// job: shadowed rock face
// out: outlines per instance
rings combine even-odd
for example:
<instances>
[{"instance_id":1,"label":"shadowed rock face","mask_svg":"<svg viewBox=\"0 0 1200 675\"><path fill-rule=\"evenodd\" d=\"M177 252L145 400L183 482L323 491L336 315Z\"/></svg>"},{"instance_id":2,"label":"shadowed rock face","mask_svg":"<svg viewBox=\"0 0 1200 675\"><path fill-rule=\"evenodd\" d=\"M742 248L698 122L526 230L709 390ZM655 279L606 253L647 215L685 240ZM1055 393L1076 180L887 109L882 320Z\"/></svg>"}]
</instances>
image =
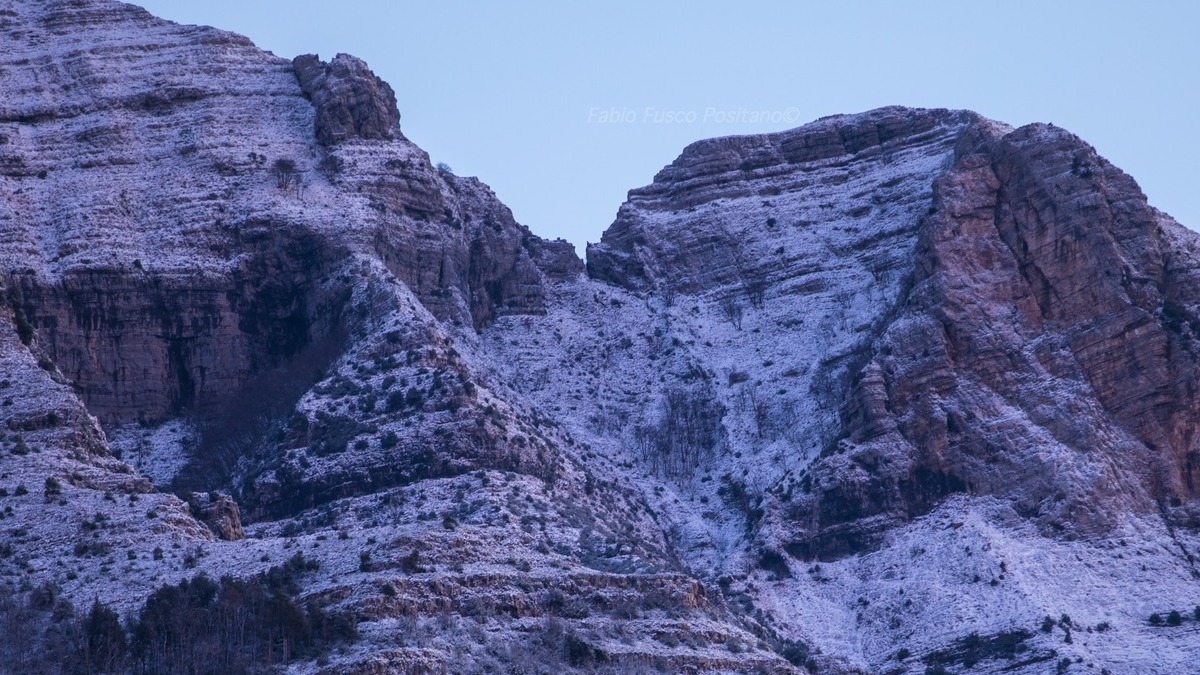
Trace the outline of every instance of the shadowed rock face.
<instances>
[{"instance_id":1,"label":"shadowed rock face","mask_svg":"<svg viewBox=\"0 0 1200 675\"><path fill-rule=\"evenodd\" d=\"M575 279L583 272L583 265L568 242L541 240L515 221L510 210L480 180L439 172L388 172L378 177L361 177L362 189L383 221L374 234L373 248L390 271L409 286L438 318L461 321L481 330L500 315L544 314L546 302L546 281Z\"/></svg>"},{"instance_id":2,"label":"shadowed rock face","mask_svg":"<svg viewBox=\"0 0 1200 675\"><path fill-rule=\"evenodd\" d=\"M218 409L256 375L281 365L349 319L342 312L351 279L344 268L357 251L371 251L437 316L481 329L499 315L543 312L545 279L577 276L582 268L568 243L543 241L515 222L510 213L480 181L443 174L400 134L395 94L358 59L342 54L325 64L310 55L289 62L257 50L246 38L205 27L179 27L120 3L56 2L40 6L20 4L2 18L18 30L8 49L14 62L0 109L0 174L4 179L0 242L5 272L47 357L78 386L91 411L107 424L140 421L153 424L180 413ZM294 164L293 186L283 190L272 167L282 159ZM143 58L143 39L174 59ZM51 81L60 89L51 102L40 92Z\"/></svg>"},{"instance_id":3,"label":"shadowed rock face","mask_svg":"<svg viewBox=\"0 0 1200 675\"><path fill-rule=\"evenodd\" d=\"M198 279L192 275L148 272L140 266L72 269L50 284L33 274L15 274L9 281L21 290L22 309L54 365L74 382L90 411L105 423L117 424L134 421L151 424L188 411L210 412L241 390L254 375L284 363L312 342L337 332L349 290L343 285L322 283L346 253L311 232L295 231L271 222L238 230L233 237L244 256L227 274Z\"/></svg>"},{"instance_id":4,"label":"shadowed rock face","mask_svg":"<svg viewBox=\"0 0 1200 675\"><path fill-rule=\"evenodd\" d=\"M296 57L293 61L296 75L305 94L312 100L315 110L315 130L317 139L327 147L351 139L374 140L390 140L402 137L399 128L400 119L394 92L390 86L374 75L363 61L347 54L339 54L329 63L321 62L317 56L309 54Z\"/></svg>"}]
</instances>

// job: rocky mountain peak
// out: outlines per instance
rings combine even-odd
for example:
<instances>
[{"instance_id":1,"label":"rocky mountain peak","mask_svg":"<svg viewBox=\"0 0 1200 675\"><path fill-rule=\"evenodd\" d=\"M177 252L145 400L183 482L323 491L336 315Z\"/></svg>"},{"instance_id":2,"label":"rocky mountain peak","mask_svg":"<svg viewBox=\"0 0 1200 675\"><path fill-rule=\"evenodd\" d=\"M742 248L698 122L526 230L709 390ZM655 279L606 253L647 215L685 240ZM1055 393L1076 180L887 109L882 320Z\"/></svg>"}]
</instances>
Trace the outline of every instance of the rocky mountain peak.
<instances>
[{"instance_id":1,"label":"rocky mountain peak","mask_svg":"<svg viewBox=\"0 0 1200 675\"><path fill-rule=\"evenodd\" d=\"M826 118L787 132L697 141L630 198L583 264L567 242L539 239L479 180L440 169L400 132L395 92L353 56L278 58L225 31L173 24L112 0L23 1L0 8L0 520L0 636L0 663L14 672L125 670L258 667L337 675L388 672L994 673L1186 671L1200 653L1191 631L1200 543L1196 421L1200 413L1200 238L1149 206L1135 182L1066 130L1041 123L1015 129L966 111L890 108Z\"/></svg>"},{"instance_id":2,"label":"rocky mountain peak","mask_svg":"<svg viewBox=\"0 0 1200 675\"><path fill-rule=\"evenodd\" d=\"M604 234L600 243L588 247L588 267L594 277L632 288L644 287L667 280L654 280L661 256L675 254L660 248L678 235L690 240L689 230L712 236L706 227L695 227L694 219L677 214L702 214L718 200L746 199L757 196L765 203L776 197L805 189L822 171L840 181L871 166L883 172L895 157L917 147L948 156L956 140L970 135L970 130L1000 126L970 111L922 110L893 106L860 114L829 117L790 131L770 134L709 139L690 144L675 161L657 174L652 185L631 191L614 224ZM665 265L677 270L695 267L716 271L730 268L728 261L698 260L690 264L675 260ZM712 241L698 243L713 249L732 250L739 242L729 242L715 247ZM661 219L672 221L672 225L660 224Z\"/></svg>"},{"instance_id":3,"label":"rocky mountain peak","mask_svg":"<svg viewBox=\"0 0 1200 675\"><path fill-rule=\"evenodd\" d=\"M753 175L756 170L857 156L867 151L880 151L885 144L919 143L923 136L954 130L973 124L984 125L995 124L970 111L910 108L899 106L889 106L862 113L830 116L791 130L768 134L714 138L697 141L684 148L679 157L656 175L652 185L632 192L639 197L648 197L672 187L677 191L691 181L706 177L732 177L738 171Z\"/></svg>"}]
</instances>

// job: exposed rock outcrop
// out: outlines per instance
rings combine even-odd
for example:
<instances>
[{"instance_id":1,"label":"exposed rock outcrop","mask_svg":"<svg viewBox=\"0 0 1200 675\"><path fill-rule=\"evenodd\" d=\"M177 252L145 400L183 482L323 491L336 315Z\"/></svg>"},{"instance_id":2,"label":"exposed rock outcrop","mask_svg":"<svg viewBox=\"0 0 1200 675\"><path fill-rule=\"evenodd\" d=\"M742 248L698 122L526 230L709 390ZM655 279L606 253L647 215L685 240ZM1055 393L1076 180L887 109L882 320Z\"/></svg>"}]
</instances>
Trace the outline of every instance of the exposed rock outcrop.
<instances>
[{"instance_id":1,"label":"exposed rock outcrop","mask_svg":"<svg viewBox=\"0 0 1200 675\"><path fill-rule=\"evenodd\" d=\"M197 505L200 511L194 514L221 540L234 541L246 538L241 522L240 511L237 503L228 495L223 493L214 492L197 496Z\"/></svg>"},{"instance_id":2,"label":"exposed rock outcrop","mask_svg":"<svg viewBox=\"0 0 1200 675\"><path fill-rule=\"evenodd\" d=\"M697 293L753 278L766 281L795 276L795 269L768 270L776 264L753 247L764 238L787 240L794 228L805 228L842 215L833 211L845 203L807 204L807 214L788 214L790 197L802 195L809 199L845 197L840 187L862 173L865 167L887 165L900 153L915 152L932 157L944 153L970 123L982 123L982 118L965 111L912 111L900 108L885 108L866 115L835 117L784 133L704 140L689 145L675 161L657 174L652 185L631 191L615 222L587 252L589 275L633 290L667 284L681 292ZM903 208L924 199L928 185L916 192L896 190L867 204L865 216L875 207ZM763 213L759 223L742 223L733 206L753 203L756 198L755 210Z\"/></svg>"},{"instance_id":3,"label":"exposed rock outcrop","mask_svg":"<svg viewBox=\"0 0 1200 675\"><path fill-rule=\"evenodd\" d=\"M13 272L8 283L21 290L22 311L37 337L37 343L76 386L91 412L107 423L141 422L153 424L186 411L211 411L245 387L251 377L293 358L314 341L324 339L339 330L348 291L344 284L328 283L330 273L346 253L317 235L281 223L244 223L217 235L243 255L222 274L191 275L145 268L142 263L71 268L53 280L34 272Z\"/></svg>"},{"instance_id":4,"label":"exposed rock outcrop","mask_svg":"<svg viewBox=\"0 0 1200 675\"><path fill-rule=\"evenodd\" d=\"M425 157L426 166L415 171L386 171L373 181L364 180L365 190L385 224L375 232L375 251L393 274L404 281L437 316L470 322L477 330L491 323L496 316L511 314L539 314L545 311L546 281L571 279L582 273L583 267L569 242L541 240L515 221L511 213L481 181L432 170Z\"/></svg>"},{"instance_id":5,"label":"exposed rock outcrop","mask_svg":"<svg viewBox=\"0 0 1200 675\"><path fill-rule=\"evenodd\" d=\"M402 137L399 127L400 121L394 90L371 71L363 61L347 54L339 54L329 63L322 62L316 55L309 54L296 57L292 63L304 94L312 100L315 110L315 129L317 140L328 147L350 139L375 140L390 140Z\"/></svg>"},{"instance_id":6,"label":"exposed rock outcrop","mask_svg":"<svg viewBox=\"0 0 1200 675\"><path fill-rule=\"evenodd\" d=\"M1168 231L1180 227L1148 207L1138 185L1070 133L1045 125L1035 125L961 145L954 165L935 184L934 208L922 228L916 280L901 312L879 338L847 404L843 440L809 478L817 495L809 517L821 543L796 543L793 550L818 555L848 553L898 521L926 513L948 494L962 491L1003 496L1053 530L1080 536L1108 531L1128 509L1145 512L1195 499L1197 349L1194 336L1195 312L1171 303L1178 287L1193 284L1189 271L1168 272ZM846 523L866 524L862 532Z\"/></svg>"},{"instance_id":7,"label":"exposed rock outcrop","mask_svg":"<svg viewBox=\"0 0 1200 675\"><path fill-rule=\"evenodd\" d=\"M1191 256L1165 252L1177 225L1148 206L1137 184L1068 132L1043 124L1013 130L965 112L882 110L851 118L832 118L783 134L703 141L690 147L648 187L634 192L600 243L589 247L588 270L593 277L677 303L684 297L710 297L730 323L742 324L747 314L797 302L820 306L826 297L861 298L865 304L818 311L824 322L813 327L791 318L793 340L825 342L819 365L800 376L836 419L802 421L822 459L785 477L773 489L798 497L787 509L794 521L789 550L803 558L840 556L870 548L888 530L928 512L955 492L1002 496L1052 530L1079 536L1112 528L1125 508L1147 513L1194 499L1196 387L1195 313L1171 298L1194 283L1189 267L1170 274L1168 264ZM888 192L922 170L930 188ZM838 315L858 324L838 345ZM846 273L863 264L871 279L860 286ZM856 175L882 180L874 190L854 183ZM793 256L790 244L807 240L809 256ZM848 243L835 243L831 234L859 229ZM802 359L808 350L783 348L777 355ZM930 163L904 158L920 148Z\"/></svg>"}]
</instances>

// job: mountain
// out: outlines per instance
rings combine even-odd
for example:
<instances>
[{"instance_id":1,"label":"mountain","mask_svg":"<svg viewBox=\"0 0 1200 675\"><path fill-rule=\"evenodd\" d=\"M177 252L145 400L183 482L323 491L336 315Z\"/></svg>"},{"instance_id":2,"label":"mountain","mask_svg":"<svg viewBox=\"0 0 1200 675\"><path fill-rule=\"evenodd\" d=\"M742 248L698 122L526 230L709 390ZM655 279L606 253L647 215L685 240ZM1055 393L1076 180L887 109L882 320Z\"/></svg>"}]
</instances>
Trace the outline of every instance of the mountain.
<instances>
[{"instance_id":1,"label":"mountain","mask_svg":"<svg viewBox=\"0 0 1200 675\"><path fill-rule=\"evenodd\" d=\"M0 668L13 672L287 672L333 674L514 672L897 673L1187 672L1200 653L1200 515L1197 422L1200 417L1200 237L1149 205L1135 182L1066 130L1040 123L1015 129L966 111L890 108L828 118L782 133L698 141L630 197L584 262L568 243L537 238L479 181L439 169L403 135L396 93L353 56L279 58L226 31L170 23L113 0L26 0L0 4L0 381Z\"/></svg>"}]
</instances>

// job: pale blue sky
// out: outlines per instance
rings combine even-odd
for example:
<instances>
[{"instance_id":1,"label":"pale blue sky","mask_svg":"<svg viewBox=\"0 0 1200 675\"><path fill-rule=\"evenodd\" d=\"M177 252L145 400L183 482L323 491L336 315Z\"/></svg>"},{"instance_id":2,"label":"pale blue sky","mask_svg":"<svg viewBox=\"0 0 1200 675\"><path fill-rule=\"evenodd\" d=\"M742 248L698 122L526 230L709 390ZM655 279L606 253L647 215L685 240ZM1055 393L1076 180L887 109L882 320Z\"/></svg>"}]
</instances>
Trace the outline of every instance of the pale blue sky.
<instances>
[{"instance_id":1,"label":"pale blue sky","mask_svg":"<svg viewBox=\"0 0 1200 675\"><path fill-rule=\"evenodd\" d=\"M630 188L644 185L690 141L707 137L781 130L827 115L894 104L972 109L1007 123L1052 122L1073 131L1138 179L1154 204L1193 228L1200 228L1200 210L1195 189L1200 148L1197 82L1200 71L1200 2L839 2L835 3L767 2L432 2L293 0L144 0L139 3L160 16L185 23L205 23L241 33L279 55L352 53L362 58L396 90L404 134L461 175L478 175L537 235L566 238L577 245L598 240ZM706 111L776 111L781 119L764 123L718 120ZM602 123L613 110L628 122ZM670 111L683 119L668 123L661 114Z\"/></svg>"}]
</instances>

